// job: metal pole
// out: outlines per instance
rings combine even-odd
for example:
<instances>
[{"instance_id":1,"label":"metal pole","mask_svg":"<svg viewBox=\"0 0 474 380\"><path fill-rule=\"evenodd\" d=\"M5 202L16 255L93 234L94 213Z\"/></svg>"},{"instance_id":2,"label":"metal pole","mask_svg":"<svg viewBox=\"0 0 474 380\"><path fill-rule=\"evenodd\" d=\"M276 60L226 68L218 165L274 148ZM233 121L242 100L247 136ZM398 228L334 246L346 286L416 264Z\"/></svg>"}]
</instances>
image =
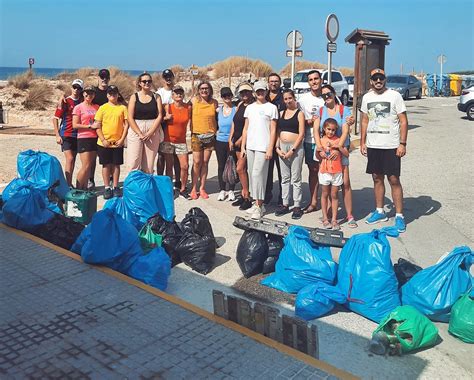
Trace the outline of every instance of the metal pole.
<instances>
[{"instance_id":1,"label":"metal pole","mask_svg":"<svg viewBox=\"0 0 474 380\"><path fill-rule=\"evenodd\" d=\"M296 36L296 30L293 30L292 41L292 48L291 67L291 89L293 90L294 83L294 79L295 61L295 54Z\"/></svg>"},{"instance_id":2,"label":"metal pole","mask_svg":"<svg viewBox=\"0 0 474 380\"><path fill-rule=\"evenodd\" d=\"M330 52L328 52L328 84L331 85L332 69L332 53Z\"/></svg>"},{"instance_id":3,"label":"metal pole","mask_svg":"<svg viewBox=\"0 0 474 380\"><path fill-rule=\"evenodd\" d=\"M443 67L443 59L444 57L441 53L440 58L440 79L439 84L440 82L439 88L440 93L442 90L442 83Z\"/></svg>"}]
</instances>

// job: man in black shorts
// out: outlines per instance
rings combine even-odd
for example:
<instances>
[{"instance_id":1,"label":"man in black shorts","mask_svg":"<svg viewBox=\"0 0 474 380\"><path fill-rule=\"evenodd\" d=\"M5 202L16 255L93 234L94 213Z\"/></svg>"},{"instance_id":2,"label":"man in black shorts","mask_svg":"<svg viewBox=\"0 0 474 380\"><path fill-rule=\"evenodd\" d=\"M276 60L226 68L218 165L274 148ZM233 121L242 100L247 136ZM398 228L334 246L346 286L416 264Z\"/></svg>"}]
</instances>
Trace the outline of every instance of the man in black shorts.
<instances>
[{"instance_id":1,"label":"man in black shorts","mask_svg":"<svg viewBox=\"0 0 474 380\"><path fill-rule=\"evenodd\" d=\"M403 190L400 181L401 157L405 156L407 140L408 124L405 105L402 96L396 91L386 88L386 77L383 69L378 68L371 71L370 81L371 89L363 96L361 108L362 115L361 120L361 132L360 149L362 154L368 158L368 162L366 172L373 176L376 208L366 220L367 225L389 220L383 209L383 202L385 194L385 187L384 180L386 175L391 188L392 197L396 212L395 217L395 225L400 233L406 231L406 226L403 214Z\"/></svg>"}]
</instances>

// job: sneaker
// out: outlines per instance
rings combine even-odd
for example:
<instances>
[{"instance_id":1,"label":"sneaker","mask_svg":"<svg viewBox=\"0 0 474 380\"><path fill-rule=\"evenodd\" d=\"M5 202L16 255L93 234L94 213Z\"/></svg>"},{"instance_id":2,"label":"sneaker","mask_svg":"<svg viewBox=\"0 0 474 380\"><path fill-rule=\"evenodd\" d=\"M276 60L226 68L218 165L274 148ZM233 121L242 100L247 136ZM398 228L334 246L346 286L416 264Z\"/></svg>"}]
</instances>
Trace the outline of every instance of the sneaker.
<instances>
[{"instance_id":1,"label":"sneaker","mask_svg":"<svg viewBox=\"0 0 474 380\"><path fill-rule=\"evenodd\" d=\"M234 191L230 190L227 195L227 197L228 201L232 202L235 201L235 196Z\"/></svg>"},{"instance_id":2,"label":"sneaker","mask_svg":"<svg viewBox=\"0 0 474 380\"><path fill-rule=\"evenodd\" d=\"M251 219L259 220L260 219L264 216L265 210L265 209L264 205L260 206L257 206L255 207L253 212L251 215Z\"/></svg>"},{"instance_id":3,"label":"sneaker","mask_svg":"<svg viewBox=\"0 0 474 380\"><path fill-rule=\"evenodd\" d=\"M191 200L192 199L190 195L186 189L183 189L185 190L179 192L179 196L187 200Z\"/></svg>"},{"instance_id":4,"label":"sneaker","mask_svg":"<svg viewBox=\"0 0 474 380\"><path fill-rule=\"evenodd\" d=\"M251 203L250 199L243 199L243 201L239 207L239 210L247 210L251 208L252 206L252 201Z\"/></svg>"},{"instance_id":5,"label":"sneaker","mask_svg":"<svg viewBox=\"0 0 474 380\"><path fill-rule=\"evenodd\" d=\"M404 218L405 217L396 216L394 225L397 229L399 233L402 233L406 231L406 224Z\"/></svg>"},{"instance_id":6,"label":"sneaker","mask_svg":"<svg viewBox=\"0 0 474 380\"><path fill-rule=\"evenodd\" d=\"M246 213L251 215L255 210L258 207L256 203L254 203L251 207L246 210Z\"/></svg>"},{"instance_id":7,"label":"sneaker","mask_svg":"<svg viewBox=\"0 0 474 380\"><path fill-rule=\"evenodd\" d=\"M290 210L288 206L280 205L282 206L279 206L275 213L275 216L279 217L280 216L286 215L286 214L290 213Z\"/></svg>"},{"instance_id":8,"label":"sneaker","mask_svg":"<svg viewBox=\"0 0 474 380\"><path fill-rule=\"evenodd\" d=\"M113 192L111 188L106 188L104 192L104 199L111 199L113 196Z\"/></svg>"},{"instance_id":9,"label":"sneaker","mask_svg":"<svg viewBox=\"0 0 474 380\"><path fill-rule=\"evenodd\" d=\"M226 193L225 190L221 190L217 198L218 201L224 201L226 197Z\"/></svg>"},{"instance_id":10,"label":"sneaker","mask_svg":"<svg viewBox=\"0 0 474 380\"><path fill-rule=\"evenodd\" d=\"M291 218L295 220L296 220L300 219L303 215L303 210L299 207L294 207L292 211L292 214Z\"/></svg>"},{"instance_id":11,"label":"sneaker","mask_svg":"<svg viewBox=\"0 0 474 380\"><path fill-rule=\"evenodd\" d=\"M122 195L122 190L118 187L117 187L113 189L113 197L121 197Z\"/></svg>"},{"instance_id":12,"label":"sneaker","mask_svg":"<svg viewBox=\"0 0 474 380\"><path fill-rule=\"evenodd\" d=\"M233 201L231 205L235 207L237 206L241 206L243 203L245 199L242 197L237 198L234 202Z\"/></svg>"},{"instance_id":13,"label":"sneaker","mask_svg":"<svg viewBox=\"0 0 474 380\"><path fill-rule=\"evenodd\" d=\"M382 213L377 212L377 210L376 210L370 214L370 216L364 221L368 224L374 224L378 223L382 221L387 221L388 219L388 218L384 212Z\"/></svg>"},{"instance_id":14,"label":"sneaker","mask_svg":"<svg viewBox=\"0 0 474 380\"><path fill-rule=\"evenodd\" d=\"M87 190L91 191L95 190L95 182L93 180L89 179L88 182L87 186Z\"/></svg>"}]
</instances>

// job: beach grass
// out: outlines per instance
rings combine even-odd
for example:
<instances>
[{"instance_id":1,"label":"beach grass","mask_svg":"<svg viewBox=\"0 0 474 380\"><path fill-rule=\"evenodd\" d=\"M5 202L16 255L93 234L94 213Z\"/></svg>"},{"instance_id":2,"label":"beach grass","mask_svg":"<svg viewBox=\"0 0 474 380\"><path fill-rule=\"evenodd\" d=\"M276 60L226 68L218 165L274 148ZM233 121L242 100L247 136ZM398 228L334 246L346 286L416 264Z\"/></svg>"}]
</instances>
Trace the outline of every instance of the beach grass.
<instances>
[{"instance_id":1,"label":"beach grass","mask_svg":"<svg viewBox=\"0 0 474 380\"><path fill-rule=\"evenodd\" d=\"M8 84L18 89L23 90L27 90L31 85L32 80L35 78L34 72L28 71L27 72L20 74L10 78L8 82Z\"/></svg>"},{"instance_id":2,"label":"beach grass","mask_svg":"<svg viewBox=\"0 0 474 380\"><path fill-rule=\"evenodd\" d=\"M53 94L53 90L50 86L43 83L41 84L37 83L32 85L29 89L26 98L23 103L23 106L28 110L46 110L51 101Z\"/></svg>"},{"instance_id":3,"label":"beach grass","mask_svg":"<svg viewBox=\"0 0 474 380\"><path fill-rule=\"evenodd\" d=\"M264 77L273 72L272 66L262 60L258 59L253 59L241 56L233 56L228 58L221 61L213 63L211 66L213 70L215 78L236 76L240 76L249 73L253 73L257 77Z\"/></svg>"}]
</instances>

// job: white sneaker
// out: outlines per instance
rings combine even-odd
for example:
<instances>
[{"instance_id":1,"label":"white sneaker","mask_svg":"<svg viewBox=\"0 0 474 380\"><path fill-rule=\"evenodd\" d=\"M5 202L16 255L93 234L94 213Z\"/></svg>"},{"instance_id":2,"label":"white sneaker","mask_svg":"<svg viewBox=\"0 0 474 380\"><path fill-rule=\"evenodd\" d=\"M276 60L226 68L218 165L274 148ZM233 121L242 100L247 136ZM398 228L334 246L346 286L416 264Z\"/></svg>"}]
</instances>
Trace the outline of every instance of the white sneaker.
<instances>
[{"instance_id":1,"label":"white sneaker","mask_svg":"<svg viewBox=\"0 0 474 380\"><path fill-rule=\"evenodd\" d=\"M247 209L245 212L250 215L254 212L257 207L258 207L256 203L254 203L251 208Z\"/></svg>"},{"instance_id":2,"label":"white sneaker","mask_svg":"<svg viewBox=\"0 0 474 380\"><path fill-rule=\"evenodd\" d=\"M224 201L226 196L226 192L223 190L221 190L217 198L218 201Z\"/></svg>"},{"instance_id":3,"label":"white sneaker","mask_svg":"<svg viewBox=\"0 0 474 380\"><path fill-rule=\"evenodd\" d=\"M263 216L265 212L265 208L262 204L262 206L256 206L253 213L251 215L251 219L260 220Z\"/></svg>"},{"instance_id":4,"label":"white sneaker","mask_svg":"<svg viewBox=\"0 0 474 380\"><path fill-rule=\"evenodd\" d=\"M235 196L234 191L230 190L227 195L227 197L228 201L232 202L235 201L236 197Z\"/></svg>"}]
</instances>

